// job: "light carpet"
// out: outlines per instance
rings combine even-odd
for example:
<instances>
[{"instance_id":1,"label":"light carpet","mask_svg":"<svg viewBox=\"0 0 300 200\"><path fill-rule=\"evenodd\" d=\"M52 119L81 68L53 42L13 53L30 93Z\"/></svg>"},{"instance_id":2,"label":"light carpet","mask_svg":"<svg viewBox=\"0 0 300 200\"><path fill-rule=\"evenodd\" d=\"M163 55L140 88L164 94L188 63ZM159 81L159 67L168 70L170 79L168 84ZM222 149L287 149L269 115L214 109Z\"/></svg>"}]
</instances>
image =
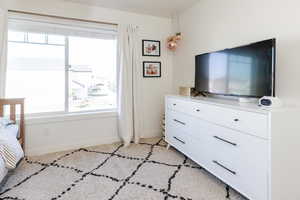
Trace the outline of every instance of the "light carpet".
<instances>
[{"instance_id":1,"label":"light carpet","mask_svg":"<svg viewBox=\"0 0 300 200\"><path fill-rule=\"evenodd\" d=\"M233 190L226 191L226 185L197 165L182 154L172 148L167 151L166 144L160 139L145 140L140 144L133 144L129 147L124 147L120 144L106 145L88 148L82 148L77 150L52 154L36 157L26 158L10 177L0 193L0 199L31 200L145 200L170 200L174 199L185 200L246 200L243 197Z\"/></svg>"}]
</instances>

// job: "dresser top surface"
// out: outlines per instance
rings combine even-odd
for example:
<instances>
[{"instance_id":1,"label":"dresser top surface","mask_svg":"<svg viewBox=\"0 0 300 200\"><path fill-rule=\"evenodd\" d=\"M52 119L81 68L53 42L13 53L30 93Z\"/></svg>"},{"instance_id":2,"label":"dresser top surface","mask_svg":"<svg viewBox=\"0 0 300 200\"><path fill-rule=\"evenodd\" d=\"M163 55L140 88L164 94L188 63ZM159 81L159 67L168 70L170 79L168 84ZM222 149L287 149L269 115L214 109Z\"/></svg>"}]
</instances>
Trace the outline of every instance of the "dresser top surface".
<instances>
[{"instance_id":1,"label":"dresser top surface","mask_svg":"<svg viewBox=\"0 0 300 200\"><path fill-rule=\"evenodd\" d=\"M268 114L272 112L280 112L285 111L299 109L296 107L288 107L284 106L277 108L268 108L259 106L258 103L242 103L237 100L232 100L219 98L209 97L192 97L176 95L168 95L165 97L170 98L180 99L182 100L195 102L224 107L235 109L265 114Z\"/></svg>"}]
</instances>

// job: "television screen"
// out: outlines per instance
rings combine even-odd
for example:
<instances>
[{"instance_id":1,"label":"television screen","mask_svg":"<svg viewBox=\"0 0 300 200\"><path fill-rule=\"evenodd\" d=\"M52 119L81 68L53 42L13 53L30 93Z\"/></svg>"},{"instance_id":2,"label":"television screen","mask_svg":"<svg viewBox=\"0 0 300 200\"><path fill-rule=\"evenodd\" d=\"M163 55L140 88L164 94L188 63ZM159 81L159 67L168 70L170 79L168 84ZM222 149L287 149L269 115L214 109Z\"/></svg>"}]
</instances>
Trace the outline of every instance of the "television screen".
<instances>
[{"instance_id":1,"label":"television screen","mask_svg":"<svg viewBox=\"0 0 300 200\"><path fill-rule=\"evenodd\" d=\"M250 97L275 96L274 84L275 76L275 39L267 40L240 47L204 54L196 56L196 70L195 87L197 91L215 94L229 95L233 96Z\"/></svg>"}]
</instances>

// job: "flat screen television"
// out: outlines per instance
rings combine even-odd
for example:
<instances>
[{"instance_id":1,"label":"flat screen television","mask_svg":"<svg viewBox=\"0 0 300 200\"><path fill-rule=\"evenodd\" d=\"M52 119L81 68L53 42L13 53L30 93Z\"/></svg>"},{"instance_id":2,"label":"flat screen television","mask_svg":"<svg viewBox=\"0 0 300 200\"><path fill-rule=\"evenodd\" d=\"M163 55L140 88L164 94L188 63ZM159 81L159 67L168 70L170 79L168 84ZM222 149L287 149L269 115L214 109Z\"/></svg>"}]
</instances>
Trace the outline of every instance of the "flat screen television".
<instances>
[{"instance_id":1,"label":"flat screen television","mask_svg":"<svg viewBox=\"0 0 300 200\"><path fill-rule=\"evenodd\" d=\"M276 39L271 39L269 40L261 41L247 45L229 49L198 55L196 57L195 82L195 89L199 92L221 95L244 97L254 97L256 98L264 96L275 96L275 59Z\"/></svg>"}]
</instances>

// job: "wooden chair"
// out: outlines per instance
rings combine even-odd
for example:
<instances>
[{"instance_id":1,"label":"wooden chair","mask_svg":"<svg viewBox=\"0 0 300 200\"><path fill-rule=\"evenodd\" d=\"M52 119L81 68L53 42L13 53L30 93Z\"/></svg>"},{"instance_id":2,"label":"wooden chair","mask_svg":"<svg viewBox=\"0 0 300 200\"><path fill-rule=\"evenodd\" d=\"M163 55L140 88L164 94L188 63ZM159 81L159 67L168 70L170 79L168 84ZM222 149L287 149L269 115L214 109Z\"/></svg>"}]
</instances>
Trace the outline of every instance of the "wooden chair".
<instances>
[{"instance_id":1,"label":"wooden chair","mask_svg":"<svg viewBox=\"0 0 300 200\"><path fill-rule=\"evenodd\" d=\"M13 122L17 123L17 118L18 114L16 112L16 108L19 104L20 105L19 122L19 136L18 140L20 143L24 151L25 145L25 133L24 106L24 98L13 98L11 99L0 99L0 117L4 117L5 113L4 112L4 108L5 106L9 106L10 108L10 113L9 117Z\"/></svg>"}]
</instances>

